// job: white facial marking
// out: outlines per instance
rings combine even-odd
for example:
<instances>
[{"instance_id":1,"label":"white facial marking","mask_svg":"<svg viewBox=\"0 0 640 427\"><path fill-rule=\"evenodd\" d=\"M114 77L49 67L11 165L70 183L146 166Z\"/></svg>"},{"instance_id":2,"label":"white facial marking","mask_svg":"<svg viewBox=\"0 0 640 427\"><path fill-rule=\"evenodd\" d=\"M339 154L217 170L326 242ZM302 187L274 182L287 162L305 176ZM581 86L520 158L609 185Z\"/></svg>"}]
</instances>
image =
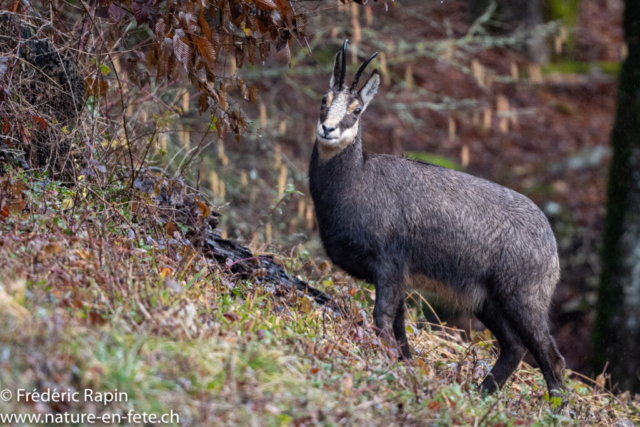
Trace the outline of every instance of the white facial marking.
<instances>
[{"instance_id":1,"label":"white facial marking","mask_svg":"<svg viewBox=\"0 0 640 427\"><path fill-rule=\"evenodd\" d=\"M329 110L325 121L322 123L318 120L317 131L317 136L319 141L326 144L339 144L343 142L343 137L339 128L339 124L348 112L347 112L349 96L346 92L341 92L336 95L328 106ZM325 132L325 128L330 129L335 128L329 132ZM346 134L349 133L349 129L342 133Z\"/></svg>"},{"instance_id":2,"label":"white facial marking","mask_svg":"<svg viewBox=\"0 0 640 427\"><path fill-rule=\"evenodd\" d=\"M357 135L358 125L359 119L352 127L347 129L343 131L340 137L340 144L346 147L346 145L350 144L355 139Z\"/></svg>"},{"instance_id":3,"label":"white facial marking","mask_svg":"<svg viewBox=\"0 0 640 427\"><path fill-rule=\"evenodd\" d=\"M334 99L329 107L329 112L326 119L324 123L326 127L337 127L340 122L346 114L349 95L345 92L341 92Z\"/></svg>"}]
</instances>

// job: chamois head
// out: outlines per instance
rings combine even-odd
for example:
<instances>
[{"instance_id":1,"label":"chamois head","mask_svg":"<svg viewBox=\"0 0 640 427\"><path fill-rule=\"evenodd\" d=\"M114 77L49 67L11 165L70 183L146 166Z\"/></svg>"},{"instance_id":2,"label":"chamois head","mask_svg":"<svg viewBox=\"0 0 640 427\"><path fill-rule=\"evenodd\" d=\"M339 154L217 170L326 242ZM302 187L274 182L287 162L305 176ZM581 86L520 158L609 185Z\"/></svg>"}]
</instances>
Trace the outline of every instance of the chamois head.
<instances>
[{"instance_id":1,"label":"chamois head","mask_svg":"<svg viewBox=\"0 0 640 427\"><path fill-rule=\"evenodd\" d=\"M360 117L378 90L380 79L378 71L374 70L364 86L358 92L357 88L359 79L366 67L376 56L377 52L370 56L363 64L357 73L351 86L344 85L346 70L346 51L348 40L345 40L342 51L337 53L333 72L330 82L330 88L323 98L320 115L317 127L317 139L319 146L321 158L326 160L339 152L353 142L357 135Z\"/></svg>"}]
</instances>

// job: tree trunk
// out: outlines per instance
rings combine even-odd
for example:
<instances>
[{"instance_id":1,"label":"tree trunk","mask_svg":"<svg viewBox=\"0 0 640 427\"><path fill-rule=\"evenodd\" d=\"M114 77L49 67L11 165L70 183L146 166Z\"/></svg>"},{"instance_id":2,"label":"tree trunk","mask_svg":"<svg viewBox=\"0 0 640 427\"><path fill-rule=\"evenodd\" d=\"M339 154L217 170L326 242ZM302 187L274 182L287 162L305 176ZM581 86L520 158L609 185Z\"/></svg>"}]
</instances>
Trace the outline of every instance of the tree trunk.
<instances>
[{"instance_id":1,"label":"tree trunk","mask_svg":"<svg viewBox=\"0 0 640 427\"><path fill-rule=\"evenodd\" d=\"M624 32L629 54L622 67L619 84L617 114L612 134L613 156L609 177L607 211L602 258L603 262L596 322L594 329L594 344L593 359L595 372L600 373L608 361L613 383L617 383L620 389L640 392L640 2L636 0L625 0Z\"/></svg>"}]
</instances>

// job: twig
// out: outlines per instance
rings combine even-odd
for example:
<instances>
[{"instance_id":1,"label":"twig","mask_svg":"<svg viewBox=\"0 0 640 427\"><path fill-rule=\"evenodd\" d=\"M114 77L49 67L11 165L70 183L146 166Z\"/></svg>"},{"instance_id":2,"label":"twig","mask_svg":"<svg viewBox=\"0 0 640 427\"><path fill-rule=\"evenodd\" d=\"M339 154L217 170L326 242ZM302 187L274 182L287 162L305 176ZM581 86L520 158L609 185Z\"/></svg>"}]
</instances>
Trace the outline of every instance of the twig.
<instances>
[{"instance_id":1,"label":"twig","mask_svg":"<svg viewBox=\"0 0 640 427\"><path fill-rule=\"evenodd\" d=\"M7 94L9 92L11 85L15 67L17 62L20 55L21 39L20 29L20 25L16 24L18 36L17 43L17 50L9 79L6 90ZM0 104L0 110L4 104L4 98Z\"/></svg>"},{"instance_id":2,"label":"twig","mask_svg":"<svg viewBox=\"0 0 640 427\"><path fill-rule=\"evenodd\" d=\"M106 49L106 53L113 66L113 71L119 87L118 93L120 97L122 108L122 116L124 132L127 142L127 146L129 154L131 167L131 177L130 188L133 188L135 177L135 169L132 150L131 147L131 140L129 136L126 119L126 110L129 102L125 103L123 92L123 86L119 74L116 69L115 63L108 48L108 45L97 27L87 5L84 0L80 1L92 25L96 31L98 36L102 42Z\"/></svg>"}]
</instances>

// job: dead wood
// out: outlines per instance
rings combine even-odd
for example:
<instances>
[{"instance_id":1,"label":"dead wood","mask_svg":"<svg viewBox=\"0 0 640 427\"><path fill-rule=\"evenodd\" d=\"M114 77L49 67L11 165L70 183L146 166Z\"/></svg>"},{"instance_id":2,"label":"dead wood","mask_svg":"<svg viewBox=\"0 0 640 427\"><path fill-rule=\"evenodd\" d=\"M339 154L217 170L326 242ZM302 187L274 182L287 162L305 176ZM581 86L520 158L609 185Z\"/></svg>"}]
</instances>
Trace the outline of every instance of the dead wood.
<instances>
[{"instance_id":1,"label":"dead wood","mask_svg":"<svg viewBox=\"0 0 640 427\"><path fill-rule=\"evenodd\" d=\"M170 179L147 170L142 170L135 179L134 187L150 197L157 205L157 215L165 225L171 222L183 224L191 229L184 236L186 241L209 258L215 260L221 268L239 276L243 280L250 279L263 284L275 285L274 291L295 289L313 298L316 303L324 305L332 301L331 297L325 293L312 287L308 283L289 274L276 260L272 254L256 254L249 249L234 241L222 238L217 229L219 215L204 199L196 194L185 192L185 184L182 178Z\"/></svg>"}]
</instances>

